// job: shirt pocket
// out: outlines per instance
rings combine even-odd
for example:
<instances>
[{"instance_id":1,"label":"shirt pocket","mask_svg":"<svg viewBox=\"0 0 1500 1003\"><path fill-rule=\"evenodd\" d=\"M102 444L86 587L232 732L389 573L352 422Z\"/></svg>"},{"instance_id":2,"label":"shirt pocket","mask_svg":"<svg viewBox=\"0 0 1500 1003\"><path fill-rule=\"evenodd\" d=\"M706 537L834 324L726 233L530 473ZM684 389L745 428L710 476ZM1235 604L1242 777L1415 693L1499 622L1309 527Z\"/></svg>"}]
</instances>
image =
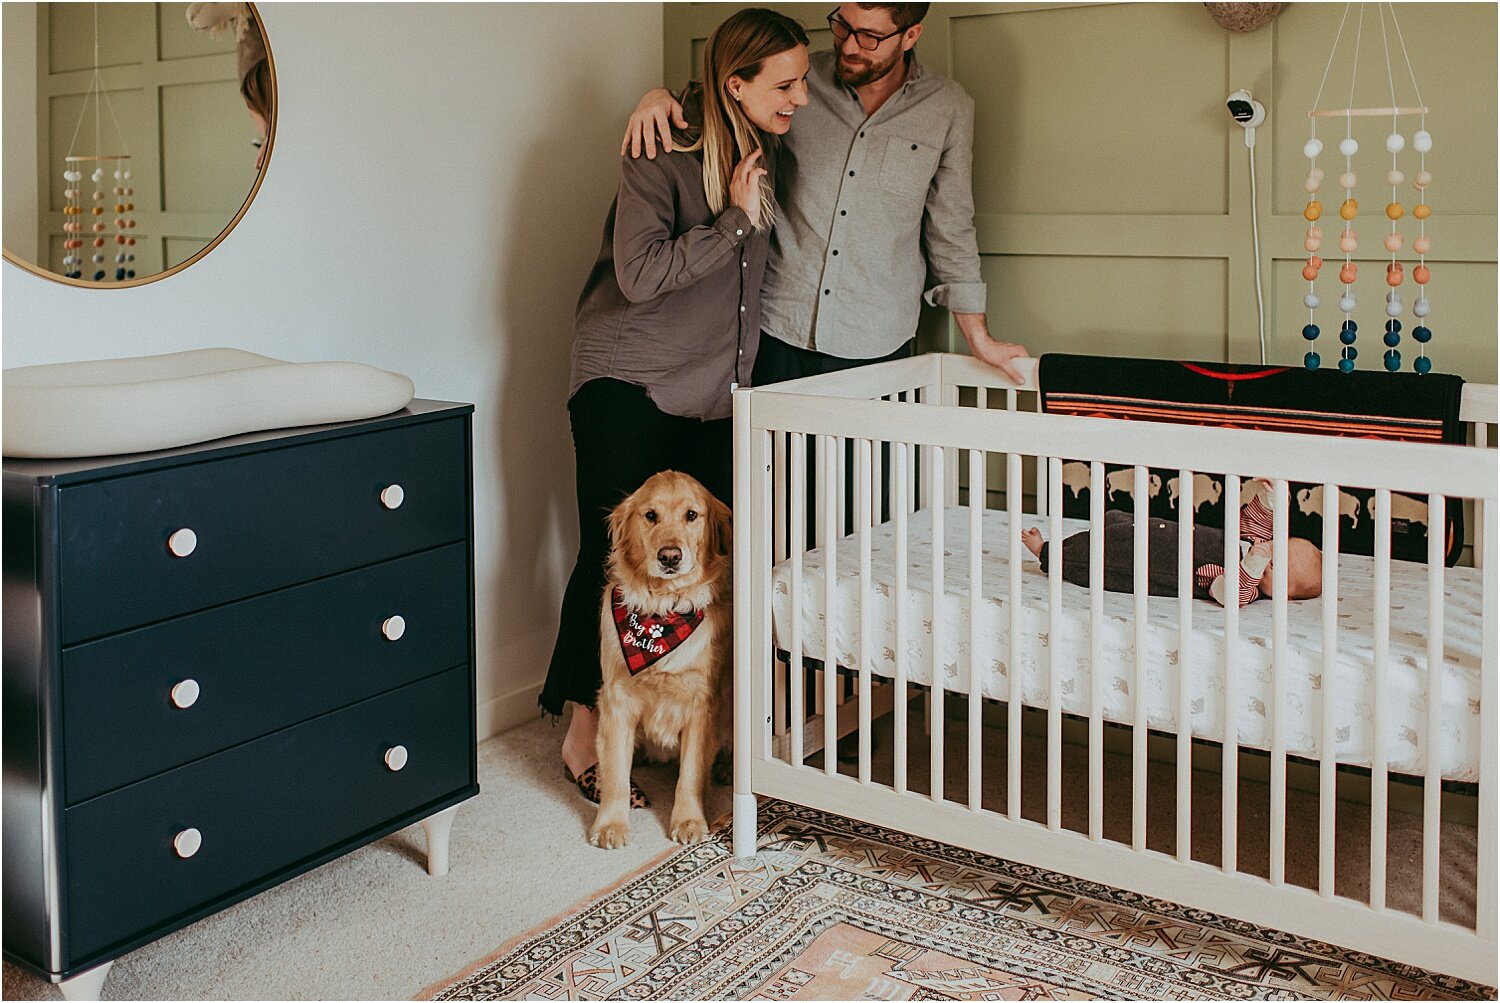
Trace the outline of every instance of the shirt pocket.
<instances>
[{"instance_id":1,"label":"shirt pocket","mask_svg":"<svg viewBox=\"0 0 1500 1003\"><path fill-rule=\"evenodd\" d=\"M881 187L888 193L916 201L925 201L929 186L938 166L941 152L938 148L907 138L892 135L887 140L879 178Z\"/></svg>"}]
</instances>

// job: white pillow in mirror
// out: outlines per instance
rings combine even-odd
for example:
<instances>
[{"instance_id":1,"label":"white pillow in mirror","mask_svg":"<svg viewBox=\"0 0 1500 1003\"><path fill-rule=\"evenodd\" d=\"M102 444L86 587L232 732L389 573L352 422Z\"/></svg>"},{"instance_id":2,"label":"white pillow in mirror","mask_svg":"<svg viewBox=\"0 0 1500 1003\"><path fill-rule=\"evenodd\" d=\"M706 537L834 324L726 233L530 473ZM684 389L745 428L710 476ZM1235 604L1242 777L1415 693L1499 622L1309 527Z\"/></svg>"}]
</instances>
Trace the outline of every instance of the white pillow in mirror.
<instances>
[{"instance_id":1,"label":"white pillow in mirror","mask_svg":"<svg viewBox=\"0 0 1500 1003\"><path fill-rule=\"evenodd\" d=\"M225 347L132 358L39 365L3 371L3 454L11 457L56 458L120 454L175 447L251 431L353 420L386 414L404 408L414 396L414 385L407 376L352 362L293 363Z\"/></svg>"}]
</instances>

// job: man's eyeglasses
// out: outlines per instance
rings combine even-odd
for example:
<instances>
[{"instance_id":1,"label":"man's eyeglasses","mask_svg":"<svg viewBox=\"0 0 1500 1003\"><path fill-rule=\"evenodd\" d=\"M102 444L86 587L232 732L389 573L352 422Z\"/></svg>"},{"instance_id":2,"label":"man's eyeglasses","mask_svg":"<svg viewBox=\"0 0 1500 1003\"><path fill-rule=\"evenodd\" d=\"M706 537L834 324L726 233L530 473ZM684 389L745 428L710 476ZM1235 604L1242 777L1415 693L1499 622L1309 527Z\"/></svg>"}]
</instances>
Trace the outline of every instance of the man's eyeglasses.
<instances>
[{"instance_id":1,"label":"man's eyeglasses","mask_svg":"<svg viewBox=\"0 0 1500 1003\"><path fill-rule=\"evenodd\" d=\"M836 9L827 16L829 27L836 41L842 43L853 35L861 49L872 51L878 48L884 41L901 34L907 29L899 28L895 31L882 35L877 35L868 31L855 29L840 17Z\"/></svg>"}]
</instances>

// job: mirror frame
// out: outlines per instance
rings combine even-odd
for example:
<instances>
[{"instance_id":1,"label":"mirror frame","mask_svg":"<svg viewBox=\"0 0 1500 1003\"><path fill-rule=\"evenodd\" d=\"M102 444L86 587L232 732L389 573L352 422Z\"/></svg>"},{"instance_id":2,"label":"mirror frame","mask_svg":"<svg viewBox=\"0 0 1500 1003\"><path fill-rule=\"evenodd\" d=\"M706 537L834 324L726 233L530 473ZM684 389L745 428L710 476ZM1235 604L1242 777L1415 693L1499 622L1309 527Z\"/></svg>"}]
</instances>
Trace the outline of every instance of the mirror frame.
<instances>
[{"instance_id":1,"label":"mirror frame","mask_svg":"<svg viewBox=\"0 0 1500 1003\"><path fill-rule=\"evenodd\" d=\"M55 273L22 258L5 248L0 248L3 260L33 275L64 285L89 289L123 289L136 287L165 279L182 271L201 259L219 245L234 229L256 198L272 160L279 117L279 84L272 47L257 4L251 1L247 5L253 15L266 52L271 85L270 92L270 115L262 165L243 203L225 227L205 246L183 261L171 267L147 276L111 282L69 277Z\"/></svg>"}]
</instances>

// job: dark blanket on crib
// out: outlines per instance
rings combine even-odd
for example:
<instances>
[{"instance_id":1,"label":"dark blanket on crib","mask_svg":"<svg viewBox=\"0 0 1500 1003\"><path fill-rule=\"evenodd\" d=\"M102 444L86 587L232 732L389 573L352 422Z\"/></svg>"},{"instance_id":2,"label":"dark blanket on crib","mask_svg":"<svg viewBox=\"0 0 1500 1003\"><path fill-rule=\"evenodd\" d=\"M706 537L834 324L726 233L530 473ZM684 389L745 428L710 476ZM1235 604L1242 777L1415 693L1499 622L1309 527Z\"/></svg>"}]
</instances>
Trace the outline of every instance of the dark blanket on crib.
<instances>
[{"instance_id":1,"label":"dark blanket on crib","mask_svg":"<svg viewBox=\"0 0 1500 1003\"><path fill-rule=\"evenodd\" d=\"M1056 354L1045 354L1039 362L1038 380L1046 413L1208 425L1312 434L1440 443L1463 443L1465 434L1458 417L1463 381L1455 375L1358 371L1346 374L1332 370ZM1391 542L1393 558L1425 563L1427 550L1426 498L1393 493ZM1340 551L1371 556L1374 548L1373 491L1350 487L1340 492ZM1290 533L1322 544L1321 488L1314 484L1290 484ZM1199 475L1194 486L1194 521L1222 528L1224 512L1223 479ZM1156 469L1150 481L1150 513L1161 518L1177 519L1177 470ZM1065 463L1063 499L1065 516L1088 519L1090 501L1086 469L1070 471ZM1445 561L1455 564L1463 548L1462 504L1449 498L1445 531ZM1133 508L1130 484L1124 474L1108 482L1109 473L1127 468L1108 464L1106 508ZM1242 477L1255 476L1254 457L1247 457Z\"/></svg>"}]
</instances>

